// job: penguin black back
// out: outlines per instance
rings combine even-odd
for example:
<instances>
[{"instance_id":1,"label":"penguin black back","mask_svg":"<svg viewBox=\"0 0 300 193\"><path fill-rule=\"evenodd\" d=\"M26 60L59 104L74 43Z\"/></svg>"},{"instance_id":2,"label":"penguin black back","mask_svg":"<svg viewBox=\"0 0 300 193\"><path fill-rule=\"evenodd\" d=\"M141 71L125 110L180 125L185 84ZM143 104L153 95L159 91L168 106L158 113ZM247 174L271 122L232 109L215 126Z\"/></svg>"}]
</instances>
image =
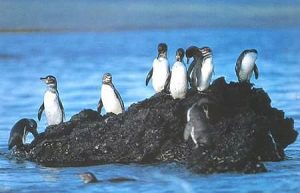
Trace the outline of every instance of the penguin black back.
<instances>
[{"instance_id":1,"label":"penguin black back","mask_svg":"<svg viewBox=\"0 0 300 193\"><path fill-rule=\"evenodd\" d=\"M201 52L198 47L194 46L190 46L186 51L187 64L189 63L189 59L193 57L194 58L193 62L189 65L187 74L190 79L192 89L197 87L197 82L201 75L201 69L203 60L203 56Z\"/></svg>"},{"instance_id":2,"label":"penguin black back","mask_svg":"<svg viewBox=\"0 0 300 193\"><path fill-rule=\"evenodd\" d=\"M31 119L28 119L24 118L15 123L15 124L12 128L10 133L10 137L8 143L8 148L9 150L13 148L15 146L18 148L24 145L25 140L28 132L32 133L35 138L38 136L37 128L37 124L35 120Z\"/></svg>"}]
</instances>

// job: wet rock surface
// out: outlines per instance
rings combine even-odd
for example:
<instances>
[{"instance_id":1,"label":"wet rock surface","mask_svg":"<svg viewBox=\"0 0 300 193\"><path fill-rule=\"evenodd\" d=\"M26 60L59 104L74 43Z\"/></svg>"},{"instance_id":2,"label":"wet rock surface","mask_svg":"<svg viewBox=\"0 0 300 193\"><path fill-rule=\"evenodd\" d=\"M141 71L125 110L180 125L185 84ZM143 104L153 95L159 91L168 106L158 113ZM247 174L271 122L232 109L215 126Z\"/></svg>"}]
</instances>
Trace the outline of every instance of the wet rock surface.
<instances>
[{"instance_id":1,"label":"wet rock surface","mask_svg":"<svg viewBox=\"0 0 300 193\"><path fill-rule=\"evenodd\" d=\"M182 100L173 100L171 96L163 93L157 94L146 100L131 105L125 113L117 115L110 114L103 116L92 110L84 110L72 117L70 121L54 126L47 127L45 131L29 145L25 148L26 159L48 166L58 167L63 166L78 166L113 163L140 163L177 162L185 165L194 172L205 173L234 171L251 173L267 171L262 161L279 161L285 159L284 148L295 141L298 134L294 129L293 119L285 117L283 111L271 107L271 101L267 94L261 89L253 88L250 84L226 83L223 77L213 82L207 92L199 93L189 90L186 98ZM212 127L209 135L212 140L211 145L203 145L196 148L191 139L184 141L183 134L186 122L186 111L203 96L209 96L215 100L216 104L209 113L211 118L210 123Z\"/></svg>"}]
</instances>

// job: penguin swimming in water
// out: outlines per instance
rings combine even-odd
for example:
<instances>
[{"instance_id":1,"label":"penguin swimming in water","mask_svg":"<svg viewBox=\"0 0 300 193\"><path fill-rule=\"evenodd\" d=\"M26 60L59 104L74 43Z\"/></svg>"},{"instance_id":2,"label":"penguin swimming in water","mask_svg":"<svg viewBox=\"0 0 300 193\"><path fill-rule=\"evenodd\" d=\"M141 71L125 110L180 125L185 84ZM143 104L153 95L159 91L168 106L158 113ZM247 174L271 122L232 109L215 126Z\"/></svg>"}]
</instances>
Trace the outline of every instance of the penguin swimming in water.
<instances>
[{"instance_id":1,"label":"penguin swimming in water","mask_svg":"<svg viewBox=\"0 0 300 193\"><path fill-rule=\"evenodd\" d=\"M206 98L201 98L198 102L194 104L188 109L187 114L187 123L184 132L184 140L187 141L191 135L191 137L196 146L194 147L197 148L198 144L207 145L211 143L209 136L210 129L211 127L208 121L210 117L209 114L209 105L214 103L209 98L205 97Z\"/></svg>"},{"instance_id":2,"label":"penguin swimming in water","mask_svg":"<svg viewBox=\"0 0 300 193\"><path fill-rule=\"evenodd\" d=\"M158 46L158 57L154 59L152 67L147 76L146 81L146 87L152 77L152 84L154 89L156 93L158 93L164 90L164 87L166 83L168 77L170 73L169 65L167 57L167 45L164 43L160 43Z\"/></svg>"},{"instance_id":3,"label":"penguin swimming in water","mask_svg":"<svg viewBox=\"0 0 300 193\"><path fill-rule=\"evenodd\" d=\"M43 111L45 111L46 116L48 124L49 125L56 125L62 123L65 115L64 112L64 108L60 99L58 90L57 89L57 82L55 77L51 75L49 75L44 78L40 78L40 80L44 81L47 85L47 89L44 95L44 99L43 103L40 107L38 113L38 120L40 121Z\"/></svg>"},{"instance_id":4,"label":"penguin swimming in water","mask_svg":"<svg viewBox=\"0 0 300 193\"><path fill-rule=\"evenodd\" d=\"M114 86L112 82L112 75L109 73L105 73L103 76L102 80L101 97L98 103L97 111L100 113L103 105L107 113L110 113L119 114L125 111L125 109L123 101L119 93Z\"/></svg>"},{"instance_id":5,"label":"penguin swimming in water","mask_svg":"<svg viewBox=\"0 0 300 193\"><path fill-rule=\"evenodd\" d=\"M183 58L185 54L183 47L176 50L176 62L173 64L171 72L166 83L166 86L169 87L170 92L173 99L181 99L185 98L187 91L188 87L188 83L187 70L185 65L183 62Z\"/></svg>"},{"instance_id":6,"label":"penguin swimming in water","mask_svg":"<svg viewBox=\"0 0 300 193\"><path fill-rule=\"evenodd\" d=\"M213 63L212 52L211 48L207 47L203 47L199 49L201 52L203 56L203 58L201 70L201 74L199 78L200 80L199 84L197 87L198 91L205 91L210 85L211 80L213 72L214 72L214 67Z\"/></svg>"},{"instance_id":7,"label":"penguin swimming in water","mask_svg":"<svg viewBox=\"0 0 300 193\"><path fill-rule=\"evenodd\" d=\"M105 182L105 181L115 183L125 182L132 181L136 181L135 179L122 177L114 178L103 181L102 180L98 180L94 174L90 172L87 172L79 174L80 178L82 179L84 183L90 183Z\"/></svg>"},{"instance_id":8,"label":"penguin swimming in water","mask_svg":"<svg viewBox=\"0 0 300 193\"><path fill-rule=\"evenodd\" d=\"M201 90L200 90L201 76L201 71L203 59L203 57L202 53L197 46L191 46L186 50L187 64L189 63L189 59L193 57L193 61L190 65L187 73L191 80L191 86L193 89L197 89L198 91L203 91Z\"/></svg>"},{"instance_id":9,"label":"penguin swimming in water","mask_svg":"<svg viewBox=\"0 0 300 193\"><path fill-rule=\"evenodd\" d=\"M259 75L258 69L256 64L257 54L258 54L256 49L247 49L249 50L244 50L240 55L237 60L235 69L239 82L248 82L249 84L252 75L254 71L255 77L257 80Z\"/></svg>"},{"instance_id":10,"label":"penguin swimming in water","mask_svg":"<svg viewBox=\"0 0 300 193\"><path fill-rule=\"evenodd\" d=\"M28 119L24 118L15 123L11 130L9 139L8 144L8 148L9 150L13 148L15 146L18 148L22 147L25 143L26 142L26 138L29 132L33 134L33 135L35 139L38 135L37 129L37 125L36 121L32 119Z\"/></svg>"}]
</instances>

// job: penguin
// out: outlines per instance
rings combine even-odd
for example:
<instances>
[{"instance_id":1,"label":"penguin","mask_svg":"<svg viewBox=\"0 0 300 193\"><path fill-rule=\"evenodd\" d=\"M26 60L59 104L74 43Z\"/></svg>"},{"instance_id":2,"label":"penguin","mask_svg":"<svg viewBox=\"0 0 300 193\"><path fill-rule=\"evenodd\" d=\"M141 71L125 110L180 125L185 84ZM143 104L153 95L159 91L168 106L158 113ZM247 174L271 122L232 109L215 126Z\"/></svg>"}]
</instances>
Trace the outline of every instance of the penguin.
<instances>
[{"instance_id":1,"label":"penguin","mask_svg":"<svg viewBox=\"0 0 300 193\"><path fill-rule=\"evenodd\" d=\"M191 80L191 87L194 89L200 90L201 76L201 69L202 67L203 57L202 53L199 49L199 48L195 46L191 46L186 50L187 64L189 63L189 59L192 57L193 57L193 61L190 65L187 73Z\"/></svg>"},{"instance_id":2,"label":"penguin","mask_svg":"<svg viewBox=\"0 0 300 193\"><path fill-rule=\"evenodd\" d=\"M172 69L166 82L165 88L166 90L168 86L173 99L181 99L185 98L187 91L188 87L188 83L187 70L185 65L183 62L183 58L185 54L185 52L183 48L179 48L176 52L176 62L173 64Z\"/></svg>"},{"instance_id":3,"label":"penguin","mask_svg":"<svg viewBox=\"0 0 300 193\"><path fill-rule=\"evenodd\" d=\"M146 81L146 87L152 77L152 84L154 89L156 93L158 93L164 90L164 87L166 83L168 77L170 73L169 62L168 64L167 53L167 45L164 43L160 43L158 46L158 54L157 58L154 59L152 67L147 76Z\"/></svg>"},{"instance_id":4,"label":"penguin","mask_svg":"<svg viewBox=\"0 0 300 193\"><path fill-rule=\"evenodd\" d=\"M109 73L105 73L103 76L102 80L101 97L98 103L97 111L100 113L103 105L107 113L111 113L118 114L123 113L125 110L124 104L122 99L119 93L114 86L112 82L112 75Z\"/></svg>"},{"instance_id":5,"label":"penguin","mask_svg":"<svg viewBox=\"0 0 300 193\"><path fill-rule=\"evenodd\" d=\"M209 105L213 104L212 100L206 97L205 98L201 98L198 102L194 104L188 109L187 114L187 121L184 132L184 140L186 141L188 140L190 136L195 144L195 148L198 148L199 144L204 145L210 145L211 141L210 137L209 136L211 126L209 123L210 116L209 115Z\"/></svg>"},{"instance_id":6,"label":"penguin","mask_svg":"<svg viewBox=\"0 0 300 193\"><path fill-rule=\"evenodd\" d=\"M240 55L237 60L235 68L236 73L239 82L248 82L249 84L252 75L254 71L255 77L257 80L259 75L259 74L257 66L255 62L256 62L257 56L258 53L256 49L246 49L248 50L244 50Z\"/></svg>"},{"instance_id":7,"label":"penguin","mask_svg":"<svg viewBox=\"0 0 300 193\"><path fill-rule=\"evenodd\" d=\"M57 82L55 77L51 75L49 75L44 78L40 78L40 80L44 81L47 86L47 89L44 95L44 100L38 111L38 120L40 121L43 111L45 111L46 116L48 124L49 125L56 125L62 123L65 115L64 112L64 108L59 96L59 93L57 89Z\"/></svg>"},{"instance_id":8,"label":"penguin","mask_svg":"<svg viewBox=\"0 0 300 193\"><path fill-rule=\"evenodd\" d=\"M87 172L79 174L80 177L84 183L90 183L105 182L105 181L100 180L99 181L93 173L89 172ZM122 177L117 177L119 178L114 178L106 180L106 181L110 182L115 183L125 182L132 181L136 181L135 179Z\"/></svg>"},{"instance_id":9,"label":"penguin","mask_svg":"<svg viewBox=\"0 0 300 193\"><path fill-rule=\"evenodd\" d=\"M35 120L31 119L24 118L15 123L11 130L9 139L8 144L8 149L10 150L15 146L18 148L22 147L25 143L26 142L26 138L29 132L33 134L33 135L35 139L38 135L37 128L37 124Z\"/></svg>"},{"instance_id":10,"label":"penguin","mask_svg":"<svg viewBox=\"0 0 300 193\"><path fill-rule=\"evenodd\" d=\"M203 56L202 66L201 69L201 73L199 85L197 87L198 91L205 91L210 85L212 77L214 70L213 60L212 56L212 52L211 48L207 47L203 47L199 49L201 52Z\"/></svg>"}]
</instances>

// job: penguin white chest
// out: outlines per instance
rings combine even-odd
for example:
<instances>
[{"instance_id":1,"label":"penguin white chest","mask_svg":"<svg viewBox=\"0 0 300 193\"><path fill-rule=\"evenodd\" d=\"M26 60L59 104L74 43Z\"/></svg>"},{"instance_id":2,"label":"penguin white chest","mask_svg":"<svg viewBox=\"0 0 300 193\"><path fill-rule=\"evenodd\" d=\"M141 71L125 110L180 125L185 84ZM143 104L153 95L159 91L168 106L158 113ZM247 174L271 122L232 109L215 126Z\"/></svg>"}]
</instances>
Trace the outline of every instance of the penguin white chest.
<instances>
[{"instance_id":1,"label":"penguin white chest","mask_svg":"<svg viewBox=\"0 0 300 193\"><path fill-rule=\"evenodd\" d=\"M160 58L158 59L154 59L153 64L153 65L152 84L154 89L156 93L161 92L164 88L164 86L168 77L169 73L169 67L168 60L164 58Z\"/></svg>"},{"instance_id":2,"label":"penguin white chest","mask_svg":"<svg viewBox=\"0 0 300 193\"><path fill-rule=\"evenodd\" d=\"M115 93L113 88L109 85L103 84L102 86L101 93L101 97L103 104L104 107L107 113L111 113L118 114L122 113L122 107L120 102L116 94Z\"/></svg>"},{"instance_id":3,"label":"penguin white chest","mask_svg":"<svg viewBox=\"0 0 300 193\"><path fill-rule=\"evenodd\" d=\"M246 53L242 61L240 70L239 75L240 80L243 81L249 81L252 75L255 62L257 58L257 54L255 53Z\"/></svg>"},{"instance_id":4,"label":"penguin white chest","mask_svg":"<svg viewBox=\"0 0 300 193\"><path fill-rule=\"evenodd\" d=\"M207 89L209 87L211 80L214 68L212 58L210 57L208 58L207 58L203 61L201 71L201 77L198 88L199 91L203 91Z\"/></svg>"},{"instance_id":5,"label":"penguin white chest","mask_svg":"<svg viewBox=\"0 0 300 193\"><path fill-rule=\"evenodd\" d=\"M48 124L49 125L55 125L61 123L63 120L63 116L62 111L59 104L58 94L47 90L44 96L44 109Z\"/></svg>"},{"instance_id":6,"label":"penguin white chest","mask_svg":"<svg viewBox=\"0 0 300 193\"><path fill-rule=\"evenodd\" d=\"M177 62L173 65L172 69L172 73L170 83L170 91L173 98L176 99L178 98L181 99L185 97L187 90L187 85L188 87L187 80L187 73L186 68L182 62Z\"/></svg>"}]
</instances>

